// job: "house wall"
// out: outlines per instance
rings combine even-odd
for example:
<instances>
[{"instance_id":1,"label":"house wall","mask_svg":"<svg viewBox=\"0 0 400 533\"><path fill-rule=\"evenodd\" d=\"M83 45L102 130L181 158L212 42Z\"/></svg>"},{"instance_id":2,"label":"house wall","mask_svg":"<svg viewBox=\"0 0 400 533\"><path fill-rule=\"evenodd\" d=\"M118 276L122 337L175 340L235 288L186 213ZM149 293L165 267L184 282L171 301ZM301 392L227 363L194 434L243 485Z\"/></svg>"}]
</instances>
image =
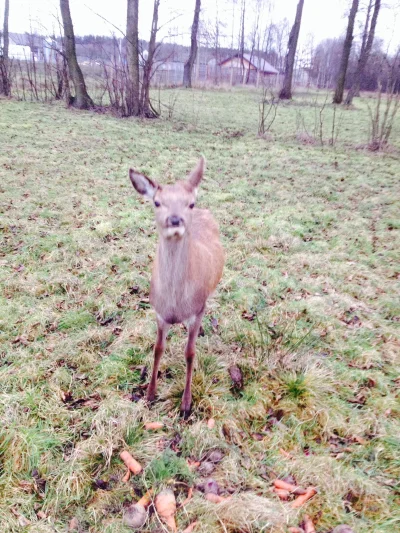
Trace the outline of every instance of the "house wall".
<instances>
[{"instance_id":1,"label":"house wall","mask_svg":"<svg viewBox=\"0 0 400 533\"><path fill-rule=\"evenodd\" d=\"M29 46L18 45L11 43L10 42L9 49L9 56L11 59L26 60L30 60L31 58L31 51Z\"/></svg>"}]
</instances>

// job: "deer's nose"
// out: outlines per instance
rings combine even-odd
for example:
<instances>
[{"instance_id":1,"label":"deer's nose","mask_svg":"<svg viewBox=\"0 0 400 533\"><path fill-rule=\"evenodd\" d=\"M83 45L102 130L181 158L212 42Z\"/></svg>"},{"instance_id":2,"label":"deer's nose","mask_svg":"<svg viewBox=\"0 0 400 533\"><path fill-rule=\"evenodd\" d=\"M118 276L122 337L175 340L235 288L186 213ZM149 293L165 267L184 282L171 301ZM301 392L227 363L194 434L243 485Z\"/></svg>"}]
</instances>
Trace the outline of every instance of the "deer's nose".
<instances>
[{"instance_id":1,"label":"deer's nose","mask_svg":"<svg viewBox=\"0 0 400 533\"><path fill-rule=\"evenodd\" d=\"M179 225L183 222L182 218L176 215L171 215L173 216L168 217L168 221L169 225L174 226L181 226Z\"/></svg>"}]
</instances>

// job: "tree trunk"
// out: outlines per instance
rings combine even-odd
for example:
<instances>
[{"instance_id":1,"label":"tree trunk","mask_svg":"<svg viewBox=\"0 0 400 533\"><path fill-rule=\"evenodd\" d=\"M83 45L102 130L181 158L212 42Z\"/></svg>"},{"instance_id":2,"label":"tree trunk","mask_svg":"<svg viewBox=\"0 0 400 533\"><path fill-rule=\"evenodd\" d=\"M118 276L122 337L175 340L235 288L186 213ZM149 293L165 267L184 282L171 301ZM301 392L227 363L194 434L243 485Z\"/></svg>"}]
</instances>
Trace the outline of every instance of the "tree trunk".
<instances>
[{"instance_id":1,"label":"tree trunk","mask_svg":"<svg viewBox=\"0 0 400 533\"><path fill-rule=\"evenodd\" d=\"M360 54L363 54L367 41L368 35L368 31L370 23L371 13L373 5L374 0L369 0L364 28ZM354 96L360 96L360 79L359 82L356 88L355 87L355 92Z\"/></svg>"},{"instance_id":2,"label":"tree trunk","mask_svg":"<svg viewBox=\"0 0 400 533\"><path fill-rule=\"evenodd\" d=\"M128 75L128 81L126 103L126 112L128 116L138 116L140 113L140 82L139 59L138 17L139 0L128 0L127 5L127 17L126 40L127 55Z\"/></svg>"},{"instance_id":3,"label":"tree trunk","mask_svg":"<svg viewBox=\"0 0 400 533\"><path fill-rule=\"evenodd\" d=\"M150 84L152 75L152 71L156 49L156 37L158 29L158 12L160 0L154 0L152 25L149 43L148 56L144 64L143 73L143 80L141 94L141 100L140 111L141 115L147 118L154 118L158 117L158 113L153 108L150 101Z\"/></svg>"},{"instance_id":4,"label":"tree trunk","mask_svg":"<svg viewBox=\"0 0 400 533\"><path fill-rule=\"evenodd\" d=\"M9 15L9 0L5 0L4 16L3 35L3 52L1 57L0 55L0 93L6 96L10 96L10 90L11 88L9 72L9 31L8 27Z\"/></svg>"},{"instance_id":5,"label":"tree trunk","mask_svg":"<svg viewBox=\"0 0 400 533\"><path fill-rule=\"evenodd\" d=\"M193 23L191 30L191 46L190 50L189 57L184 66L183 81L183 85L188 88L192 88L192 76L193 66L195 62L197 53L197 37L199 21L199 17L201 5L201 0L196 0L195 7Z\"/></svg>"},{"instance_id":6,"label":"tree trunk","mask_svg":"<svg viewBox=\"0 0 400 533\"><path fill-rule=\"evenodd\" d=\"M241 11L241 24L240 43L240 47L241 69L241 73L242 83L244 83L245 78L244 57L244 38L245 22L245 18L246 4L245 0L242 0Z\"/></svg>"},{"instance_id":7,"label":"tree trunk","mask_svg":"<svg viewBox=\"0 0 400 533\"><path fill-rule=\"evenodd\" d=\"M94 107L93 101L88 94L87 91L83 75L77 60L76 52L75 39L69 4L69 0L60 0L60 8L62 17L65 42L65 53L68 65L69 74L75 89L75 97L70 99L70 104L80 109L88 109Z\"/></svg>"},{"instance_id":8,"label":"tree trunk","mask_svg":"<svg viewBox=\"0 0 400 533\"><path fill-rule=\"evenodd\" d=\"M376 0L369 30L368 36L366 40L364 48L362 48L358 62L357 67L352 86L349 91L346 98L345 103L347 105L351 105L353 99L357 92L357 90L360 86L361 78L362 76L369 58L373 43L377 21L381 5L381 0Z\"/></svg>"},{"instance_id":9,"label":"tree trunk","mask_svg":"<svg viewBox=\"0 0 400 533\"><path fill-rule=\"evenodd\" d=\"M343 46L343 48L340 66L335 93L333 99L333 103L340 104L343 100L344 88L348 65L351 50L353 39L354 25L356 16L358 9L359 4L359 0L353 0L352 5L349 16L348 23L345 40Z\"/></svg>"},{"instance_id":10,"label":"tree trunk","mask_svg":"<svg viewBox=\"0 0 400 533\"><path fill-rule=\"evenodd\" d=\"M299 0L297 7L295 22L294 23L290 33L288 45L288 50L285 62L285 71L283 85L279 95L280 99L292 99L292 80L297 46L301 23L302 13L304 2L304 0Z\"/></svg>"}]
</instances>

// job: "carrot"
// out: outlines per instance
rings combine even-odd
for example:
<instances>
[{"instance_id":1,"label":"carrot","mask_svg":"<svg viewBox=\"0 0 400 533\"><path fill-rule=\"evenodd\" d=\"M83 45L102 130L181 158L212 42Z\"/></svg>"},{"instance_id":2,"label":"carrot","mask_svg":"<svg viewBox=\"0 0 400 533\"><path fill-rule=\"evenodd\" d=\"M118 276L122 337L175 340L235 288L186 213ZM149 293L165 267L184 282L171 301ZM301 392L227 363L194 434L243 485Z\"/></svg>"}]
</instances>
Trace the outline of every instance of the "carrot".
<instances>
[{"instance_id":1,"label":"carrot","mask_svg":"<svg viewBox=\"0 0 400 533\"><path fill-rule=\"evenodd\" d=\"M174 515L176 511L176 503L175 496L172 490L166 489L158 494L155 500L155 507L158 514L161 519L173 532L177 532L177 528Z\"/></svg>"},{"instance_id":2,"label":"carrot","mask_svg":"<svg viewBox=\"0 0 400 533\"><path fill-rule=\"evenodd\" d=\"M160 422L149 422L144 424L144 428L147 430L158 430L163 428L164 426L164 424Z\"/></svg>"},{"instance_id":3,"label":"carrot","mask_svg":"<svg viewBox=\"0 0 400 533\"><path fill-rule=\"evenodd\" d=\"M281 489L275 488L275 491L277 495L278 495L281 500L286 501L288 500L290 493L288 490Z\"/></svg>"},{"instance_id":4,"label":"carrot","mask_svg":"<svg viewBox=\"0 0 400 533\"><path fill-rule=\"evenodd\" d=\"M307 492L303 495L298 496L292 503L291 506L293 508L299 508L315 495L317 491L314 487L310 487L305 491Z\"/></svg>"},{"instance_id":5,"label":"carrot","mask_svg":"<svg viewBox=\"0 0 400 533\"><path fill-rule=\"evenodd\" d=\"M138 501L137 504L139 504L146 508L151 502L152 499L153 489L149 489Z\"/></svg>"},{"instance_id":6,"label":"carrot","mask_svg":"<svg viewBox=\"0 0 400 533\"><path fill-rule=\"evenodd\" d=\"M282 489L291 492L295 491L297 488L296 486L292 484L279 479L275 479L273 483L274 483L275 490L276 489Z\"/></svg>"},{"instance_id":7,"label":"carrot","mask_svg":"<svg viewBox=\"0 0 400 533\"><path fill-rule=\"evenodd\" d=\"M194 461L190 459L188 459L187 462L190 469L193 470L197 469L201 464L201 462L199 461Z\"/></svg>"},{"instance_id":8,"label":"carrot","mask_svg":"<svg viewBox=\"0 0 400 533\"><path fill-rule=\"evenodd\" d=\"M126 474L123 476L122 481L126 483L129 481L131 472L130 471L128 467Z\"/></svg>"},{"instance_id":9,"label":"carrot","mask_svg":"<svg viewBox=\"0 0 400 533\"><path fill-rule=\"evenodd\" d=\"M180 508L183 507L188 504L191 499L192 499L193 493L193 488L189 486L187 498L180 504Z\"/></svg>"},{"instance_id":10,"label":"carrot","mask_svg":"<svg viewBox=\"0 0 400 533\"><path fill-rule=\"evenodd\" d=\"M230 497L225 497L212 493L207 493L205 496L205 498L209 501L213 503L221 503L230 500Z\"/></svg>"},{"instance_id":11,"label":"carrot","mask_svg":"<svg viewBox=\"0 0 400 533\"><path fill-rule=\"evenodd\" d=\"M151 501L151 496L154 490L150 489L145 493L139 501L125 508L123 518L124 523L128 526L133 529L141 529L147 520L148 514L146 510Z\"/></svg>"},{"instance_id":12,"label":"carrot","mask_svg":"<svg viewBox=\"0 0 400 533\"><path fill-rule=\"evenodd\" d=\"M129 452L125 451L124 451L120 453L120 457L131 472L136 475L140 473L142 471L142 467L141 464L134 459Z\"/></svg>"},{"instance_id":13,"label":"carrot","mask_svg":"<svg viewBox=\"0 0 400 533\"><path fill-rule=\"evenodd\" d=\"M304 532L307 533L316 533L316 531L313 523L309 515L304 515L303 523L304 527Z\"/></svg>"},{"instance_id":14,"label":"carrot","mask_svg":"<svg viewBox=\"0 0 400 533\"><path fill-rule=\"evenodd\" d=\"M302 528L298 527L289 527L288 530L289 533L304 533L304 530Z\"/></svg>"},{"instance_id":15,"label":"carrot","mask_svg":"<svg viewBox=\"0 0 400 533\"><path fill-rule=\"evenodd\" d=\"M279 451L280 454L284 457L288 459L293 459L293 456L289 453L284 450L285 449L280 448Z\"/></svg>"},{"instance_id":16,"label":"carrot","mask_svg":"<svg viewBox=\"0 0 400 533\"><path fill-rule=\"evenodd\" d=\"M193 533L193 532L195 528L198 523L197 521L194 522L188 525L182 533Z\"/></svg>"},{"instance_id":17,"label":"carrot","mask_svg":"<svg viewBox=\"0 0 400 533\"><path fill-rule=\"evenodd\" d=\"M193 523L189 524L187 528L182 531L182 533L193 533L194 529L197 525L197 521L195 522L191 522Z\"/></svg>"},{"instance_id":18,"label":"carrot","mask_svg":"<svg viewBox=\"0 0 400 533\"><path fill-rule=\"evenodd\" d=\"M213 429L215 425L215 419L211 418L207 421L207 425L209 429Z\"/></svg>"}]
</instances>

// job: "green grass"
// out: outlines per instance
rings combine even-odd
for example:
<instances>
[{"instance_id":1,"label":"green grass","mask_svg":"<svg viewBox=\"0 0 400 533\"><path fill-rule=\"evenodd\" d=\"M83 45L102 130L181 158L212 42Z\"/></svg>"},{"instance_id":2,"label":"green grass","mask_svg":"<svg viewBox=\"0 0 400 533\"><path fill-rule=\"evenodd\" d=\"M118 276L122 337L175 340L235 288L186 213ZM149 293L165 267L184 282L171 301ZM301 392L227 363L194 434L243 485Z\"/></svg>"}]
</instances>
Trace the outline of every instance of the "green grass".
<instances>
[{"instance_id":1,"label":"green grass","mask_svg":"<svg viewBox=\"0 0 400 533\"><path fill-rule=\"evenodd\" d=\"M306 507L321 533L346 522L359 533L393 531L400 522L399 401L399 229L400 121L396 122L389 152L372 154L363 148L368 141L368 99L357 100L355 109L336 112L340 127L336 145L330 146L333 108L328 104L323 111L322 147L318 114L326 95L299 93L293 102L280 105L275 123L264 139L257 136L259 94L254 90L223 90L161 90L162 112L177 97L172 118L147 122L30 103L0 100L0 193L1 197L0 318L0 520L3 532L64 532L74 516L89 533L122 533L129 530L122 523L123 505L138 498L147 488L173 487L179 502L186 497L187 487L202 482L202 473L189 470L187 460L203 460L211 450L220 449L224 456L212 474L225 492L235 493L230 503L215 507L196 490L192 502L176 514L180 530L197 517L200 532L285 531L285 524L298 525L304 512L288 512L271 490L272 478L293 475L301 486L315 485L319 493ZM165 183L186 175L202 152L207 158L207 171L198 204L210 208L218 220L227 257L224 277L204 319L205 336L200 338L193 387L193 416L188 424L179 419L179 405L184 383L184 329L173 327L161 366L158 401L150 411L141 401L131 402L131 392L140 393L142 365L151 366L156 322L147 301L156 237L151 207L135 195L126 174L130 165ZM124 467L118 453L126 448L144 465L144 473L123 484ZM243 373L244 389L234 388L227 370L235 363ZM144 430L142 422L161 420L165 427L157 433ZM152 512L144 531L159 531L158 517ZM215 429L207 429L206 420L216 418ZM106 482L107 491L98 486L98 479Z\"/></svg>"}]
</instances>

